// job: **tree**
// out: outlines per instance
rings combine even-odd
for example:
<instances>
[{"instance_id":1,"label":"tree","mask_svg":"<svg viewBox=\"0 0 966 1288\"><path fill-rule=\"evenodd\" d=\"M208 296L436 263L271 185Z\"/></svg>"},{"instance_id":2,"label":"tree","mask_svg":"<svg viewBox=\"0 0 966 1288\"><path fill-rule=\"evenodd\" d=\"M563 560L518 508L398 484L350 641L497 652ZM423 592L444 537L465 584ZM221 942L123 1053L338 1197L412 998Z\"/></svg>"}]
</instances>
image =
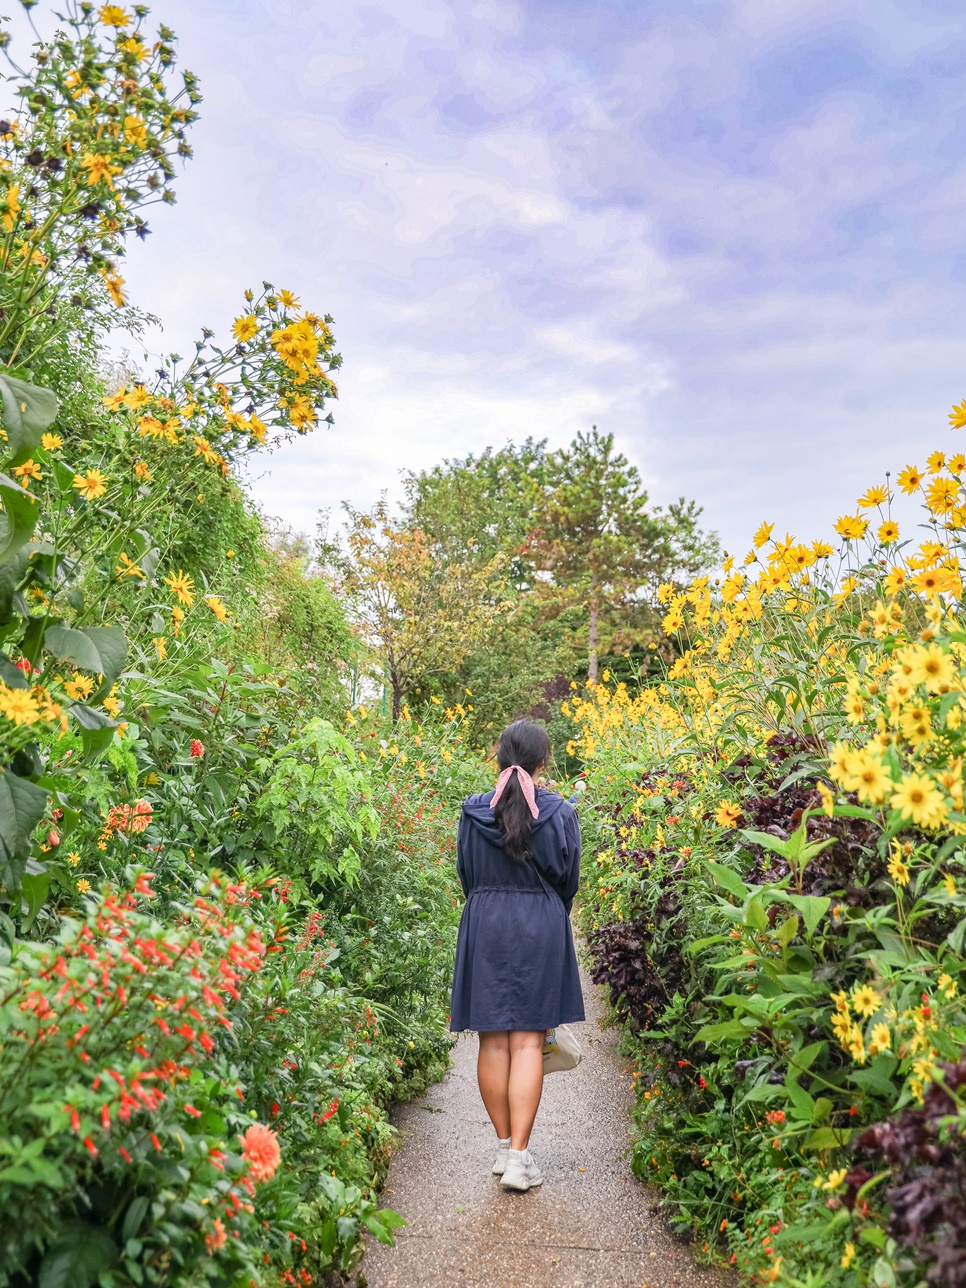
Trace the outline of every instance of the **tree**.
<instances>
[{"instance_id":1,"label":"tree","mask_svg":"<svg viewBox=\"0 0 966 1288\"><path fill-rule=\"evenodd\" d=\"M597 680L602 625L609 624L608 643L620 633L624 644L634 642L634 617L644 618L660 582L695 573L713 558L717 544L715 536L703 534L697 525L701 510L682 498L666 510L651 508L638 471L621 453L615 453L613 435L600 433L595 425L589 434L579 433L573 443L550 457L550 488L530 542L530 554L535 566L551 579L536 587L538 593L564 607L578 604L586 616L588 677ZM623 611L624 620L619 623L605 620Z\"/></svg>"},{"instance_id":2,"label":"tree","mask_svg":"<svg viewBox=\"0 0 966 1288\"><path fill-rule=\"evenodd\" d=\"M570 621L554 605L551 611L532 591L541 576L529 555L535 519L543 510L551 478L550 459L545 442L527 438L524 442L444 461L430 470L409 474L406 479L406 522L429 533L451 562L481 568L500 555L506 561L499 574L505 607L458 668L437 678L438 692L451 703L462 698L467 687L474 693L470 734L482 743L490 741L508 719L528 713L542 698L546 684L561 672L570 675L579 658Z\"/></svg>"},{"instance_id":3,"label":"tree","mask_svg":"<svg viewBox=\"0 0 966 1288\"><path fill-rule=\"evenodd\" d=\"M406 518L409 525L428 531L450 562L480 567L502 554L507 558L505 580L519 593L529 588L533 578L533 565L521 557L526 552L536 513L541 509L550 477L550 464L545 441L528 438L519 447L511 443L496 451L488 446L478 457L471 454L462 459L447 459L430 470L407 474L404 484L407 497Z\"/></svg>"},{"instance_id":4,"label":"tree","mask_svg":"<svg viewBox=\"0 0 966 1288\"><path fill-rule=\"evenodd\" d=\"M328 542L320 543L320 558L341 576L343 589L368 644L381 655L392 696L392 720L397 722L405 698L427 678L457 669L478 644L502 610L504 604L496 591L498 575L504 561L500 554L480 567L448 562L438 542L421 528L392 523L384 500L367 513L343 506L349 519L343 548Z\"/></svg>"}]
</instances>

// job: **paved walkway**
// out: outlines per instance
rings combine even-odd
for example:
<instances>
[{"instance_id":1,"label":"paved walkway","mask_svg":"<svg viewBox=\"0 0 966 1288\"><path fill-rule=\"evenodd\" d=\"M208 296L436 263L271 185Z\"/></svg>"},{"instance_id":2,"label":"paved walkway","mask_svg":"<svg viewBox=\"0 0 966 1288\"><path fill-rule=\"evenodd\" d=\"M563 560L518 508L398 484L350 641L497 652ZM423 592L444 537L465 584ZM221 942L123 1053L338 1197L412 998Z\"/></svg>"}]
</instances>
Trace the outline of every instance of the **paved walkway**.
<instances>
[{"instance_id":1,"label":"paved walkway","mask_svg":"<svg viewBox=\"0 0 966 1288\"><path fill-rule=\"evenodd\" d=\"M731 1278L695 1264L686 1245L674 1240L662 1219L648 1211L659 1196L634 1178L627 1157L629 1110L633 1099L625 1061L616 1053L617 1032L600 1026L603 1007L599 989L583 979L588 1022L578 1027L586 1056L577 1070L548 1076L530 1147L545 1176L543 1186L523 1194L506 1193L491 1172L496 1137L483 1108L475 1081L476 1034L463 1034L455 1045L451 1071L422 1098L399 1108L392 1117L402 1136L390 1166L383 1202L403 1214L410 1223L397 1233L397 1248L386 1248L370 1238L362 1269L370 1288L420 1288L424 1285L485 1285L498 1288L725 1288Z\"/></svg>"}]
</instances>

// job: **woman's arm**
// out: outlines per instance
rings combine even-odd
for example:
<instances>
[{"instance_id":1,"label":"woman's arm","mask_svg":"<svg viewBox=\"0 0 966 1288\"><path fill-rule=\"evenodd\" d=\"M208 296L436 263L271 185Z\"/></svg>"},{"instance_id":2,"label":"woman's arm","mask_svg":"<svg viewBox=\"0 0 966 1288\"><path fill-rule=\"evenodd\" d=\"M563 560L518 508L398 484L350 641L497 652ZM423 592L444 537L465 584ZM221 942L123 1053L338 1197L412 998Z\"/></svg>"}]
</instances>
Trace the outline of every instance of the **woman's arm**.
<instances>
[{"instance_id":1,"label":"woman's arm","mask_svg":"<svg viewBox=\"0 0 966 1288\"><path fill-rule=\"evenodd\" d=\"M565 879L560 891L568 916L579 885L581 850L581 838L579 822L575 811L571 810L564 826L565 848Z\"/></svg>"},{"instance_id":2,"label":"woman's arm","mask_svg":"<svg viewBox=\"0 0 966 1288\"><path fill-rule=\"evenodd\" d=\"M464 898L467 896L467 880L465 868L465 855L467 820L465 814L461 814L457 839L457 872Z\"/></svg>"}]
</instances>

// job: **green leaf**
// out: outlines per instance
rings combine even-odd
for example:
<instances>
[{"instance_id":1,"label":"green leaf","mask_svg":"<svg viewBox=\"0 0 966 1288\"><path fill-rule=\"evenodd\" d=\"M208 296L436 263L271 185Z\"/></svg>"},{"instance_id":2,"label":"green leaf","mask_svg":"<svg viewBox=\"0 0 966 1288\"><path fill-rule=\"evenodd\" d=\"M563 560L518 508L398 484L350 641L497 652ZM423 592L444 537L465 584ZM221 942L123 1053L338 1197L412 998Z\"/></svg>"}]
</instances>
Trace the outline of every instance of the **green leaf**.
<instances>
[{"instance_id":1,"label":"green leaf","mask_svg":"<svg viewBox=\"0 0 966 1288\"><path fill-rule=\"evenodd\" d=\"M815 1103L813 1098L793 1080L786 1079L785 1088L793 1108L793 1116L797 1119L811 1123L814 1113Z\"/></svg>"},{"instance_id":2,"label":"green leaf","mask_svg":"<svg viewBox=\"0 0 966 1288\"><path fill-rule=\"evenodd\" d=\"M809 935L813 934L819 922L828 910L831 904L831 898L823 896L798 895L788 894L788 900L802 915L805 924L806 930Z\"/></svg>"},{"instance_id":3,"label":"green leaf","mask_svg":"<svg viewBox=\"0 0 966 1288\"><path fill-rule=\"evenodd\" d=\"M846 1128L836 1129L827 1126L823 1126L810 1133L803 1143L803 1149L811 1151L819 1151L846 1146L851 1135L851 1130Z\"/></svg>"},{"instance_id":4,"label":"green leaf","mask_svg":"<svg viewBox=\"0 0 966 1288\"><path fill-rule=\"evenodd\" d=\"M125 1243L130 1239L137 1235L142 1223L150 1202L149 1195L139 1195L134 1198L129 1206L125 1215L121 1235L122 1239Z\"/></svg>"},{"instance_id":5,"label":"green leaf","mask_svg":"<svg viewBox=\"0 0 966 1288\"><path fill-rule=\"evenodd\" d=\"M722 1039L738 1037L744 1038L748 1036L750 1030L741 1020L734 1019L703 1026L694 1036L694 1042L714 1042Z\"/></svg>"},{"instance_id":6,"label":"green leaf","mask_svg":"<svg viewBox=\"0 0 966 1288\"><path fill-rule=\"evenodd\" d=\"M75 703L69 709L70 714L74 716L81 728L85 757L95 760L104 754L111 745L118 724L104 713L81 703Z\"/></svg>"},{"instance_id":7,"label":"green leaf","mask_svg":"<svg viewBox=\"0 0 966 1288\"><path fill-rule=\"evenodd\" d=\"M12 559L33 534L40 515L40 506L36 497L7 475L0 473L0 499L3 509L0 519L0 565Z\"/></svg>"},{"instance_id":8,"label":"green leaf","mask_svg":"<svg viewBox=\"0 0 966 1288\"><path fill-rule=\"evenodd\" d=\"M788 857L789 841L785 841L768 833L747 829L741 829L739 834L749 843L759 845L783 857Z\"/></svg>"},{"instance_id":9,"label":"green leaf","mask_svg":"<svg viewBox=\"0 0 966 1288\"><path fill-rule=\"evenodd\" d=\"M744 900L748 892L747 887L735 871L727 866L708 860L707 867L717 884L723 887L740 901Z\"/></svg>"},{"instance_id":10,"label":"green leaf","mask_svg":"<svg viewBox=\"0 0 966 1288\"><path fill-rule=\"evenodd\" d=\"M47 390L5 374L0 376L0 403L4 428L6 429L10 451L16 456L35 452L40 445L41 436L57 415L58 401L55 395Z\"/></svg>"},{"instance_id":11,"label":"green leaf","mask_svg":"<svg viewBox=\"0 0 966 1288\"><path fill-rule=\"evenodd\" d=\"M40 1268L37 1288L90 1288L103 1270L107 1269L117 1256L117 1247L113 1239L105 1229L76 1222L70 1224L50 1247Z\"/></svg>"},{"instance_id":12,"label":"green leaf","mask_svg":"<svg viewBox=\"0 0 966 1288\"><path fill-rule=\"evenodd\" d=\"M28 856L33 829L43 816L47 806L48 793L28 780L17 776L7 769L0 772L0 879L12 895L19 892Z\"/></svg>"},{"instance_id":13,"label":"green leaf","mask_svg":"<svg viewBox=\"0 0 966 1288\"><path fill-rule=\"evenodd\" d=\"M127 651L127 641L123 631L114 626L75 629L56 622L47 628L44 646L60 660L69 662L90 672L104 676L104 686L110 688L123 667Z\"/></svg>"},{"instance_id":14,"label":"green leaf","mask_svg":"<svg viewBox=\"0 0 966 1288\"><path fill-rule=\"evenodd\" d=\"M778 941L783 948L787 948L798 932L798 918L793 916L786 919L782 924L778 932Z\"/></svg>"},{"instance_id":15,"label":"green leaf","mask_svg":"<svg viewBox=\"0 0 966 1288\"><path fill-rule=\"evenodd\" d=\"M21 889L22 899L26 905L26 917L21 927L21 934L25 935L33 924L45 901L49 890L51 875L46 869L40 872L26 873L22 876Z\"/></svg>"}]
</instances>

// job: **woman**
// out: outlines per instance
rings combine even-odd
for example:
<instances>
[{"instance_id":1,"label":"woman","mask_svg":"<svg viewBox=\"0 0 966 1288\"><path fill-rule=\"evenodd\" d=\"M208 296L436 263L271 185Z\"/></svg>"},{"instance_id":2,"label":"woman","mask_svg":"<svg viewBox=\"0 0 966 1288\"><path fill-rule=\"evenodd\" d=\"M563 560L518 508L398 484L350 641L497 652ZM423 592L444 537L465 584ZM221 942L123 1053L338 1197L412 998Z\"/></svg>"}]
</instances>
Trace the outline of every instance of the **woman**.
<instances>
[{"instance_id":1,"label":"woman","mask_svg":"<svg viewBox=\"0 0 966 1288\"><path fill-rule=\"evenodd\" d=\"M544 726L520 719L502 733L496 755L501 771L495 791L469 797L463 804L458 836L458 873L466 900L459 929L453 987L450 1029L479 1031L478 1082L483 1101L499 1140L493 1169L506 1189L525 1191L542 1183L543 1178L527 1147L543 1089L543 1048L547 1030L563 1023L584 1020L584 1008L569 915L578 884L581 843L576 811L562 797L533 785L549 758L550 742Z\"/></svg>"}]
</instances>

